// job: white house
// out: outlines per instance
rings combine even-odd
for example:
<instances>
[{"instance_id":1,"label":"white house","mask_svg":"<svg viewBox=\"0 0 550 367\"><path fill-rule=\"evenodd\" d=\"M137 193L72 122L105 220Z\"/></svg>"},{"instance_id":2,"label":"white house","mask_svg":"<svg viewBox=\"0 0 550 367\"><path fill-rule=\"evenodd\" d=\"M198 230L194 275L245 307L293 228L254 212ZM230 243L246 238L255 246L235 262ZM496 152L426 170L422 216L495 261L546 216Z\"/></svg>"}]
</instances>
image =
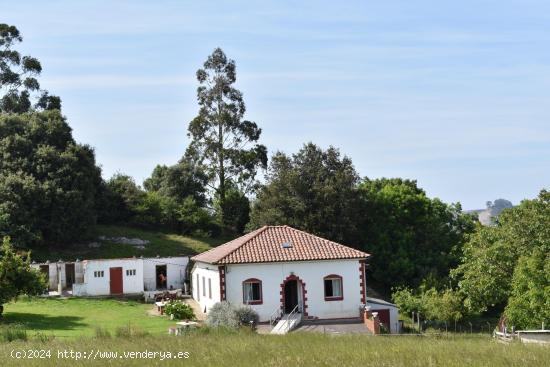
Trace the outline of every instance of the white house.
<instances>
[{"instance_id":1,"label":"white house","mask_svg":"<svg viewBox=\"0 0 550 367\"><path fill-rule=\"evenodd\" d=\"M136 295L159 290L182 289L186 278L186 271L189 260L189 256L181 256L177 257L133 258L111 259L99 259L70 262L50 262L31 265L44 273L48 280L49 290L57 291L60 286L62 290L69 290L76 296Z\"/></svg>"},{"instance_id":2,"label":"white house","mask_svg":"<svg viewBox=\"0 0 550 367\"><path fill-rule=\"evenodd\" d=\"M195 263L191 273L192 293L194 298L204 310L208 311L213 304L225 300L235 304L247 304L258 312L261 321L269 321L273 314L279 312L286 314L291 313L295 308L305 318L315 319L356 318L360 316L361 307L366 305L365 262L369 254L287 226L266 226L192 258Z\"/></svg>"}]
</instances>

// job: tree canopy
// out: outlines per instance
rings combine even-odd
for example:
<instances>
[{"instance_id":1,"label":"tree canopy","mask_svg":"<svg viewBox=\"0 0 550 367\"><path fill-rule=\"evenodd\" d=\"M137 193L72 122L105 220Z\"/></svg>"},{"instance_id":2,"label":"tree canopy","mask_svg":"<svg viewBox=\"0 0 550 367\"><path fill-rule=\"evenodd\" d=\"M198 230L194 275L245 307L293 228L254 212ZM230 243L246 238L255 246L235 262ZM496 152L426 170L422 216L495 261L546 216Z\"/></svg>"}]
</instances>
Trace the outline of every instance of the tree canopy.
<instances>
[{"instance_id":1,"label":"tree canopy","mask_svg":"<svg viewBox=\"0 0 550 367\"><path fill-rule=\"evenodd\" d=\"M46 110L61 109L61 100L59 97L50 95L47 91L40 89L40 85L37 79L43 69L38 59L30 56L22 56L14 47L23 40L19 31L15 26L6 24L0 24L0 112L9 112L18 113L27 112L33 109ZM31 102L34 94L36 101L34 107Z\"/></svg>"},{"instance_id":2,"label":"tree canopy","mask_svg":"<svg viewBox=\"0 0 550 367\"><path fill-rule=\"evenodd\" d=\"M432 199L412 180L382 178L374 180L364 179L359 186L363 216L360 222L362 245L365 250L373 255L369 262L368 271L374 281L387 290L395 286L407 286L416 287L429 278L437 281L447 276L450 269L457 265L460 248L466 239L466 234L474 229L474 220L472 216L463 214L459 204L446 204L438 199Z\"/></svg>"},{"instance_id":3,"label":"tree canopy","mask_svg":"<svg viewBox=\"0 0 550 367\"><path fill-rule=\"evenodd\" d=\"M505 209L499 216L495 227L478 226L463 248L461 263L452 273L457 280L461 291L466 295L466 304L473 312L481 312L491 309L503 310L512 293L514 276L520 277L515 282L520 287L522 276L529 269L535 269L541 266L537 261L545 261L544 256L536 254L550 254L550 192L543 190L536 199L523 201L519 206L509 209ZM518 270L518 261L523 258L522 267ZM539 255L539 259L531 259Z\"/></svg>"},{"instance_id":4,"label":"tree canopy","mask_svg":"<svg viewBox=\"0 0 550 367\"><path fill-rule=\"evenodd\" d=\"M0 114L0 121L0 209L0 236L10 236L17 246L30 246L46 243L64 244L79 239L89 226L95 223L95 196L101 180L100 169L96 166L93 149L86 145L77 144L73 139L71 129L58 110L20 114Z\"/></svg>"},{"instance_id":5,"label":"tree canopy","mask_svg":"<svg viewBox=\"0 0 550 367\"><path fill-rule=\"evenodd\" d=\"M267 176L267 182L259 191L251 211L250 228L256 228L263 225L279 225L286 224L336 241L340 241L348 244L356 244L357 226L357 212L358 204L356 192L356 188L359 178L350 159L346 157L341 157L340 152L332 147L324 150L312 143L308 143L297 153L289 156L281 152L277 153L272 157Z\"/></svg>"},{"instance_id":6,"label":"tree canopy","mask_svg":"<svg viewBox=\"0 0 550 367\"><path fill-rule=\"evenodd\" d=\"M20 295L24 294L31 295L37 295L42 293L47 287L46 283L42 276L38 271L31 268L30 263L30 257L19 255L15 252L10 242L9 237L4 237L0 250L0 317L3 312L3 304L15 299Z\"/></svg>"}]
</instances>

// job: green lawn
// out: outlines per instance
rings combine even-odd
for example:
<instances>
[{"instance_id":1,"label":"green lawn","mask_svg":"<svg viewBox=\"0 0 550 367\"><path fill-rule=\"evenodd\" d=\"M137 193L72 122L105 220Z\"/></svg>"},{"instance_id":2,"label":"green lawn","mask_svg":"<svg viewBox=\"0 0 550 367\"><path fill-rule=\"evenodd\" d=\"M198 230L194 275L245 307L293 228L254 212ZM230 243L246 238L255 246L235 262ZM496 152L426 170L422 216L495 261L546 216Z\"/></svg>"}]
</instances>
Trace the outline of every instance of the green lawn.
<instances>
[{"instance_id":1,"label":"green lawn","mask_svg":"<svg viewBox=\"0 0 550 367\"><path fill-rule=\"evenodd\" d=\"M105 258L115 258L137 256L153 257L157 255L164 256L192 255L203 252L213 247L225 242L230 239L215 238L202 238L178 235L178 234L150 231L130 227L118 226L111 226L97 225L87 236L88 240L82 240L80 244L72 244L68 249L61 249L53 247L49 248L41 248L32 250L32 259L36 261L57 260L61 258L65 260ZM99 241L99 236L112 237L140 238L151 242L142 250L130 245L113 243L108 241ZM94 241L99 243L101 247L89 247L89 243Z\"/></svg>"},{"instance_id":2,"label":"green lawn","mask_svg":"<svg viewBox=\"0 0 550 367\"><path fill-rule=\"evenodd\" d=\"M197 332L177 337L169 335L111 339L58 339L48 342L31 341L0 344L0 360L3 366L72 366L76 365L111 366L233 366L237 367L282 366L328 366L332 367L347 366L443 366L447 367L478 366L547 366L550 359L550 348L522 344L505 345L497 343L489 337L461 337L457 336L441 338L404 336L390 337L376 337L361 335L332 336L308 333L294 333L284 336L258 335L247 332L235 333ZM76 361L72 359L58 359L58 351L70 351L77 352L119 352L117 356L111 359ZM129 359L123 357L122 352L146 352L154 352L189 352L189 359L170 359L161 361L159 356L149 359L137 358ZM10 357L11 351L49 350L52 358L16 360Z\"/></svg>"},{"instance_id":3,"label":"green lawn","mask_svg":"<svg viewBox=\"0 0 550 367\"><path fill-rule=\"evenodd\" d=\"M94 336L96 327L100 327L114 334L117 327L130 325L144 330L152 334L167 333L168 327L175 323L165 317L147 315L147 311L154 307L150 304L144 304L134 301L122 301L111 299L88 299L80 298L58 299L32 298L34 299L23 299L17 302L6 304L2 323L19 323L25 325L31 338L37 332L63 339L84 336Z\"/></svg>"}]
</instances>

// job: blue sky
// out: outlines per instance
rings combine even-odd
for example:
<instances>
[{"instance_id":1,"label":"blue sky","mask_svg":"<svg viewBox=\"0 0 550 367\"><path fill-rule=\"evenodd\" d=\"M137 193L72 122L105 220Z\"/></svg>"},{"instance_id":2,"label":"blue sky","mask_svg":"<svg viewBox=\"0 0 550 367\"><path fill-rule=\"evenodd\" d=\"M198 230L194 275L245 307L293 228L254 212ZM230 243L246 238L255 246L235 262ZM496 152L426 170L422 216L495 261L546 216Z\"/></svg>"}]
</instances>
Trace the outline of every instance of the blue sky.
<instances>
[{"instance_id":1,"label":"blue sky","mask_svg":"<svg viewBox=\"0 0 550 367\"><path fill-rule=\"evenodd\" d=\"M293 153L309 140L324 147L334 145L351 158L361 176L415 178L428 193L450 203L460 201L467 210L484 206L485 201L503 197L515 202L536 196L541 187L550 187L550 6L549 1L443 1L302 1L244 2L158 1L106 2L47 1L4 2L1 6L0 22L17 25L25 38L20 50L39 58L43 65L42 87L62 97L64 110L78 141L94 146L105 178L118 171L130 174L140 183L158 163L174 164L187 147L186 125L197 113L195 72L215 47L220 46L237 63L238 87L244 94L248 118L263 127L262 141L272 153L277 150Z\"/></svg>"}]
</instances>

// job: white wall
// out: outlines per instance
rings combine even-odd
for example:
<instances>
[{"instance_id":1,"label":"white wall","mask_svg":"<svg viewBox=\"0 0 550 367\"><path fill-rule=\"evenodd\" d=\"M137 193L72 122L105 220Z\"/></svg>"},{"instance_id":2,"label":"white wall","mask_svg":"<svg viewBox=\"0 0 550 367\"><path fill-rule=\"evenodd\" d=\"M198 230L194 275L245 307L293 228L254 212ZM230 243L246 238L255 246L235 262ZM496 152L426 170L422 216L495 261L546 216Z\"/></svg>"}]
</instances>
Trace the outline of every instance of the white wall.
<instances>
[{"instance_id":1,"label":"white wall","mask_svg":"<svg viewBox=\"0 0 550 367\"><path fill-rule=\"evenodd\" d=\"M398 309L396 306L387 305L383 304L379 304L374 302L369 302L367 299L367 303L370 308L372 312L376 312L378 310L388 309L390 314L390 325L391 333L399 333L399 326L398 322L399 318Z\"/></svg>"},{"instance_id":2,"label":"white wall","mask_svg":"<svg viewBox=\"0 0 550 367\"><path fill-rule=\"evenodd\" d=\"M84 292L78 295L110 295L110 276L109 269L112 267L122 267L123 289L123 294L133 294L142 293L144 289L143 280L143 259L114 259L110 260L87 260L83 261L84 265L84 283L86 284ZM98 278L94 278L94 271L104 271L104 277ZM136 269L136 275L126 276L126 270Z\"/></svg>"},{"instance_id":3,"label":"white wall","mask_svg":"<svg viewBox=\"0 0 550 367\"><path fill-rule=\"evenodd\" d=\"M31 264L31 268L32 267L40 271L40 266L47 265L49 269L48 285L48 289L54 291L58 291L58 272L61 277L61 284L63 289L65 289L67 285L66 282L66 269L65 267L67 263L63 262L60 264L56 262L52 262L50 263L39 263ZM83 276L82 261L77 262L69 262L69 264L75 264L75 283L82 282Z\"/></svg>"},{"instance_id":4,"label":"white wall","mask_svg":"<svg viewBox=\"0 0 550 367\"><path fill-rule=\"evenodd\" d=\"M196 262L191 274L191 280L190 278L193 298L200 304L202 312L206 308L207 312L215 303L222 301L220 299L220 282L218 266L200 262ZM209 279L211 284L211 295L209 291ZM203 278L205 286L203 289ZM198 288L197 285L197 275L198 277Z\"/></svg>"},{"instance_id":5,"label":"white wall","mask_svg":"<svg viewBox=\"0 0 550 367\"><path fill-rule=\"evenodd\" d=\"M260 321L268 321L271 314L281 306L280 298L281 284L292 272L305 283L308 316L323 318L346 318L359 317L361 304L360 265L358 260L333 260L326 261L295 262L258 264L228 265L226 276L226 297L228 301L238 304L243 304L242 281L251 278L256 278L262 280L262 288L263 304L250 306L259 313ZM331 274L336 274L343 277L343 301L324 301L324 277Z\"/></svg>"},{"instance_id":6,"label":"white wall","mask_svg":"<svg viewBox=\"0 0 550 367\"><path fill-rule=\"evenodd\" d=\"M174 257L152 258L147 258L143 259L143 269L144 289L148 291L156 290L156 265L167 265L167 289L182 289L186 278L186 268L190 258L186 256L184 257Z\"/></svg>"}]
</instances>

